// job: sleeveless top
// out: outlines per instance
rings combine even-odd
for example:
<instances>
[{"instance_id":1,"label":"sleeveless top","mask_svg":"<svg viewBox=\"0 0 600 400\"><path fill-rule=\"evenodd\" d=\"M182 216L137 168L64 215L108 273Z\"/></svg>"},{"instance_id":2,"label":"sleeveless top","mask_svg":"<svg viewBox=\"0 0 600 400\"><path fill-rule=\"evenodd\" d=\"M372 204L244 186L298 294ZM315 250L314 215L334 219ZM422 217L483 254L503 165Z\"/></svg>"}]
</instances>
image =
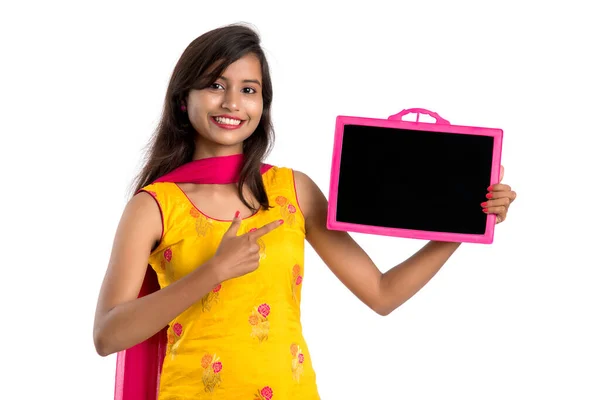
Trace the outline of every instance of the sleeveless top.
<instances>
[{"instance_id":1,"label":"sleeveless top","mask_svg":"<svg viewBox=\"0 0 600 400\"><path fill-rule=\"evenodd\" d=\"M274 166L262 175L271 208L267 211L262 209L242 221L239 234L245 233L278 219L284 219L284 224L258 240L260 248L260 261L258 269L246 275L225 281L213 289L200 300L169 323L167 335L168 342L160 379L159 400L238 399L270 400L289 399L319 399L311 358L303 336L300 315L301 291L304 273L304 248L305 234L304 217L298 205L292 169ZM142 189L153 196L160 208L163 224L163 234L159 244L149 257L149 264L156 273L161 289L203 265L213 257L231 221L218 220L204 214L201 209L202 205L195 206L177 184L169 182L159 182L147 186Z\"/></svg>"}]
</instances>

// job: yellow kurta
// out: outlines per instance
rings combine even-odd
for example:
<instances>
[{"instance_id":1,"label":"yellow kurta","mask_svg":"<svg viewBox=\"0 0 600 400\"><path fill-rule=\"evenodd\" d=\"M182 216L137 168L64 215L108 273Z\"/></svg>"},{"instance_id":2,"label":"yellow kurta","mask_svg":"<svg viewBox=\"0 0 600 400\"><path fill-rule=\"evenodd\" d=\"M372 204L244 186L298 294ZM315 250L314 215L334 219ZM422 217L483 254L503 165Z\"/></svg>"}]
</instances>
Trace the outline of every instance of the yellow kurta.
<instances>
[{"instance_id":1,"label":"yellow kurta","mask_svg":"<svg viewBox=\"0 0 600 400\"><path fill-rule=\"evenodd\" d=\"M159 400L210 399L310 400L319 398L310 355L303 336L300 315L301 290L304 273L304 245L305 239L304 218L298 205L292 169L273 167L262 176L272 209L266 211L262 210L243 220L239 232L244 233L278 219L283 219L285 224L259 239L261 258L259 269L251 273L222 283L171 322L168 331L168 344L161 377ZM191 272L213 257L224 234L232 222L210 218L194 205L176 184L163 182L150 185L143 189L154 196L161 209L164 227L162 240L149 259L149 263L156 272L162 288Z\"/></svg>"}]
</instances>

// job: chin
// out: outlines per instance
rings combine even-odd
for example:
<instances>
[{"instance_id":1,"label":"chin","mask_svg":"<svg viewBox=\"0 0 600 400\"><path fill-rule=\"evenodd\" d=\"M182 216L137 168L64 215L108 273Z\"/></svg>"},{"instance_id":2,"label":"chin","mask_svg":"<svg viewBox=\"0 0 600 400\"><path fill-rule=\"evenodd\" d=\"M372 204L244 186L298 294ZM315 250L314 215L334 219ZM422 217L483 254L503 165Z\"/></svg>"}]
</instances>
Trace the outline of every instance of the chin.
<instances>
[{"instance_id":1,"label":"chin","mask_svg":"<svg viewBox=\"0 0 600 400\"><path fill-rule=\"evenodd\" d=\"M216 144L223 146L233 146L238 145L244 142L247 138L251 136L251 133L244 133L240 132L232 133L234 132L229 132L224 134L214 134L208 139Z\"/></svg>"}]
</instances>

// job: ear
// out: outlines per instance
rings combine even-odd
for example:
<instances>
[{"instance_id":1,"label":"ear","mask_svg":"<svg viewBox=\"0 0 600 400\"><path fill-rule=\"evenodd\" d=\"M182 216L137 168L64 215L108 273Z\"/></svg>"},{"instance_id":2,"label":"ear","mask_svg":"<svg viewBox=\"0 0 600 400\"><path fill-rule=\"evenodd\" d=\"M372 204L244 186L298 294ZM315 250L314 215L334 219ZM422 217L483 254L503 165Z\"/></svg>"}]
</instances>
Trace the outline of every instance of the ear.
<instances>
[{"instance_id":1,"label":"ear","mask_svg":"<svg viewBox=\"0 0 600 400\"><path fill-rule=\"evenodd\" d=\"M504 175L504 168L501 164L500 173L499 182L502 182Z\"/></svg>"}]
</instances>

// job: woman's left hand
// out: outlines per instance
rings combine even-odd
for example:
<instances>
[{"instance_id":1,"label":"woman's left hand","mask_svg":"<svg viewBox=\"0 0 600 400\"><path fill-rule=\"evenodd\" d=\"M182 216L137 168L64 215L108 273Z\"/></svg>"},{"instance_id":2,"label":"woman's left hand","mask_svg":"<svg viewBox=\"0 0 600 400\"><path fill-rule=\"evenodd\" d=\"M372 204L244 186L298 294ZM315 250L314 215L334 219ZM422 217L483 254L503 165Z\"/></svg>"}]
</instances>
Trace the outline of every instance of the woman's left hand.
<instances>
[{"instance_id":1,"label":"woman's left hand","mask_svg":"<svg viewBox=\"0 0 600 400\"><path fill-rule=\"evenodd\" d=\"M510 206L517 196L516 192L512 190L509 185L499 183L489 187L488 189L487 200L481 204L484 213L489 214L494 214L497 216L496 220L496 224L500 223L506 220L507 213ZM504 173L504 167L501 165L500 178L500 182L502 181Z\"/></svg>"}]
</instances>

